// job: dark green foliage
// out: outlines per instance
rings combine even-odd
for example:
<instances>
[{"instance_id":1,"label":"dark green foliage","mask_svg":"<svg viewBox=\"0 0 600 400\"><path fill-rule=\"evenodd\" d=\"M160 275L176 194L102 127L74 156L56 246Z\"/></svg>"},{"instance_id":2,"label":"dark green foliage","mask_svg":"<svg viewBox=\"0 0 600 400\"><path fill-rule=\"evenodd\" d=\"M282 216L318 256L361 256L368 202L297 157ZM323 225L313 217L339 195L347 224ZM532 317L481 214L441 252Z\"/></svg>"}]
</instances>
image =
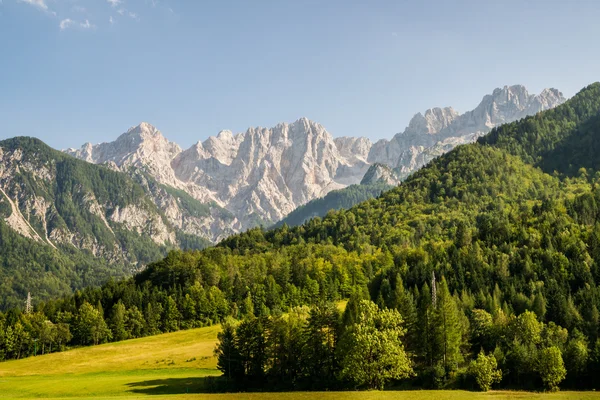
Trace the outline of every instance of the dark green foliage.
<instances>
[{"instance_id":1,"label":"dark green foliage","mask_svg":"<svg viewBox=\"0 0 600 400\"><path fill-rule=\"evenodd\" d=\"M331 210L335 210L346 209L362 202L378 196L384 191L391 189L393 187L384 183L374 183L376 184L352 185L343 189L332 191L323 197L311 201L304 205L297 208L280 221L275 224L274 227L280 227L285 224L292 227L303 224L309 219L317 217L323 217Z\"/></svg>"},{"instance_id":2,"label":"dark green foliage","mask_svg":"<svg viewBox=\"0 0 600 400\"><path fill-rule=\"evenodd\" d=\"M239 380L243 378L244 372L241 367L241 359L236 342L236 334L235 325L231 322L223 324L222 332L219 332L218 337L219 343L215 349L215 355L217 358L217 367L228 380Z\"/></svg>"}]
</instances>

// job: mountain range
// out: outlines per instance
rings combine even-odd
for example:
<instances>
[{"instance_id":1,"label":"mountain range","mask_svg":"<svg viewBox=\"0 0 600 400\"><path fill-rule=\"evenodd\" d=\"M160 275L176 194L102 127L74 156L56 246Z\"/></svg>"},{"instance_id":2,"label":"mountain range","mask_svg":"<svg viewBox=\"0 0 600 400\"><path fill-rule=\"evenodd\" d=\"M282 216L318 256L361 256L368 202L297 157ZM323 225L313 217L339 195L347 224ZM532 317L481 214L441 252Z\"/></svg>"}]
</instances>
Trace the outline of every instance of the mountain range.
<instances>
[{"instance_id":1,"label":"mountain range","mask_svg":"<svg viewBox=\"0 0 600 400\"><path fill-rule=\"evenodd\" d=\"M87 286L100 284L113 276L128 276L175 248L200 249L258 225L298 225L315 216L323 216L331 209L347 208L387 191L428 161L460 144L473 141L494 126L561 104L565 98L556 90L544 90L539 96L530 95L522 85L498 89L486 96L476 110L460 115L452 109L433 109L415 116L405 130L391 139L373 143L365 138L334 137L319 124L304 118L272 128L252 128L240 135L224 131L186 150L167 140L155 127L145 123L130 129L113 142L95 145L87 144L78 150L56 151L35 138L18 137L0 142L0 283L1 308L13 306L31 289L39 300L64 294Z\"/></svg>"},{"instance_id":2,"label":"mountain range","mask_svg":"<svg viewBox=\"0 0 600 400\"><path fill-rule=\"evenodd\" d=\"M321 125L304 117L292 123L283 123L271 128L250 128L244 133L234 134L230 131L224 131L184 150L178 145L166 139L159 130L146 122L132 128L112 142L94 145L87 143L79 149L67 149L67 153L80 159L134 175L149 176L162 185L182 191L211 209L202 221L192 224L184 222L175 207L166 213L172 223L187 233L202 236L215 243L233 233L259 225L270 226L306 203L324 196L331 191L361 183L370 167L375 164L392 168L394 177L385 173L387 184L395 184L436 157L459 145L472 142L494 127L557 106L566 100L557 89L545 89L538 95L531 95L521 84L497 89L485 96L474 110L461 114L450 107L430 109L413 117L406 129L389 140L382 139L374 143L363 137L334 137ZM152 193L156 203L164 203L161 193ZM321 212L298 219L304 220Z\"/></svg>"}]
</instances>

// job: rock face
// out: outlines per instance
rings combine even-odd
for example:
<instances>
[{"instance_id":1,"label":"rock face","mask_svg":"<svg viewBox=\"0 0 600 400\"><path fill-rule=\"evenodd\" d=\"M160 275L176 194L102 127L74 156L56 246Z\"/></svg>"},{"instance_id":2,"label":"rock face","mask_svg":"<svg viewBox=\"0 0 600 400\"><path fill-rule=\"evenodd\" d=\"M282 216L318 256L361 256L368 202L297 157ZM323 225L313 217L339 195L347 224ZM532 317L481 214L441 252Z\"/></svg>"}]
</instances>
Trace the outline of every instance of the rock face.
<instances>
[{"instance_id":1,"label":"rock face","mask_svg":"<svg viewBox=\"0 0 600 400\"><path fill-rule=\"evenodd\" d=\"M557 89L545 89L538 95L529 94L526 87L518 85L495 89L492 94L484 96L481 102L476 108L461 115L451 108L436 108L426 111L424 115L419 113L413 117L405 131L397 134L390 140L381 140L375 143L369 153L367 161L371 163L383 163L399 171L402 178L424 165L432 159L450 150L458 145L472 142L495 127L505 123L509 123L544 110L556 107L566 100Z\"/></svg>"},{"instance_id":2,"label":"rock face","mask_svg":"<svg viewBox=\"0 0 600 400\"><path fill-rule=\"evenodd\" d=\"M125 172L142 170L162 184L182 190L201 202L214 204L230 211L239 224L230 226L231 231L239 231L262 223L267 225L280 219L298 207L335 189L339 189L360 181L369 166L366 160L372 142L364 138L340 138L336 140L318 123L302 118L290 124L284 123L271 128L250 128L243 134L234 135L229 131L224 131L183 151L176 145L166 140L158 130L146 123L131 129L119 137L115 142L96 145L86 144L79 150L68 149L67 153L93 163L108 163ZM210 239L216 240L222 236L220 227L211 233Z\"/></svg>"},{"instance_id":3,"label":"rock face","mask_svg":"<svg viewBox=\"0 0 600 400\"><path fill-rule=\"evenodd\" d=\"M478 107L461 115L452 108L434 108L415 115L406 129L389 140L380 140L373 144L366 138L339 137L335 139L318 123L302 118L290 124L283 123L271 128L251 128L240 134L224 131L185 150L164 138L157 129L146 123L130 129L113 142L95 145L85 144L80 150L70 149L66 153L93 163L107 164L112 168L135 175L150 177L158 182L161 188L170 187L181 191L207 206L210 211L204 214L202 221L190 225L175 208L165 212L172 224L187 228L186 233L199 234L215 242L227 234L253 227L258 224L269 225L279 220L298 207L331 191L361 182L371 165L375 165L367 179L394 184L436 157L461 144L470 143L496 126L554 107L566 101L557 89L547 89L537 96L529 94L523 86L505 86L484 97ZM155 194L154 201L168 207L163 195ZM222 219L223 214L229 216L226 221Z\"/></svg>"},{"instance_id":4,"label":"rock face","mask_svg":"<svg viewBox=\"0 0 600 400\"><path fill-rule=\"evenodd\" d=\"M399 185L401 181L390 167L384 164L374 163L368 170L359 184L364 185L370 185L378 183L383 183L391 186L395 186Z\"/></svg>"}]
</instances>

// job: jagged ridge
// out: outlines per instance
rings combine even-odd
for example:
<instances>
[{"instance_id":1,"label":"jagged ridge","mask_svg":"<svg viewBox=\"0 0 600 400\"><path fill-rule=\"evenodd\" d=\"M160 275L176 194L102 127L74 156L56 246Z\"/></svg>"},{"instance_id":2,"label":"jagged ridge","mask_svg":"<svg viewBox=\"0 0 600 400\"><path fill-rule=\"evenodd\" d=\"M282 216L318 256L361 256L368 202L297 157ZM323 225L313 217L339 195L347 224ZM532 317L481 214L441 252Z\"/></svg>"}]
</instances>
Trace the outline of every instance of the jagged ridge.
<instances>
[{"instance_id":1,"label":"jagged ridge","mask_svg":"<svg viewBox=\"0 0 600 400\"><path fill-rule=\"evenodd\" d=\"M251 128L241 135L226 130L185 150L164 138L157 129L145 123L131 129L113 142L96 145L86 144L80 150L68 149L68 153L93 163L106 163L114 168L131 173L142 170L161 184L182 190L198 201L227 209L235 217L230 221L225 222L209 215L204 223L209 229L188 231L201 234L216 242L227 233L238 232L259 224L269 225L310 201L321 197L332 191L360 182L371 165L377 163L394 169L396 177L390 179L402 179L434 158L461 144L473 142L494 127L554 107L565 100L557 89L546 89L537 96L529 94L523 86L517 85L494 90L492 94L485 96L477 108L461 115L450 107L432 109L414 116L406 129L389 140L381 140L373 144L366 138L339 137L335 139L318 123L302 118L290 124L284 123L271 128Z\"/></svg>"}]
</instances>

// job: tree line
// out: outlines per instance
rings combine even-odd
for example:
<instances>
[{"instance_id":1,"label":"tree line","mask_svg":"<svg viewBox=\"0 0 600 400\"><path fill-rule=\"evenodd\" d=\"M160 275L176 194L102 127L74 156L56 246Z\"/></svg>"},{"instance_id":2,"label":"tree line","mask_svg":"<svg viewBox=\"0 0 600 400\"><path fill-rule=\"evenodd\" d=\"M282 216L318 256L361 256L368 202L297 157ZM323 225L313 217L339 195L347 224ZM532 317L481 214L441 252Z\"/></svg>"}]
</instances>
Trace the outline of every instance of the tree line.
<instances>
[{"instance_id":1,"label":"tree line","mask_svg":"<svg viewBox=\"0 0 600 400\"><path fill-rule=\"evenodd\" d=\"M400 285L394 292L392 306L381 306L356 292L342 314L333 303L320 304L312 308L295 308L285 315L249 317L241 321L229 320L223 327L215 353L218 358L218 367L231 387L240 390L328 390L358 388L382 389L387 385L428 388L455 388L489 390L492 386L509 388L557 390L561 382L572 388L594 388L593 376L600 372L600 342L596 342L590 351L586 337L578 331L571 333L552 322L544 324L533 311L508 316L499 308L493 314L478 308L465 308L464 299L450 293L446 282L444 278L440 283L425 284L421 290L407 291Z\"/></svg>"}]
</instances>

